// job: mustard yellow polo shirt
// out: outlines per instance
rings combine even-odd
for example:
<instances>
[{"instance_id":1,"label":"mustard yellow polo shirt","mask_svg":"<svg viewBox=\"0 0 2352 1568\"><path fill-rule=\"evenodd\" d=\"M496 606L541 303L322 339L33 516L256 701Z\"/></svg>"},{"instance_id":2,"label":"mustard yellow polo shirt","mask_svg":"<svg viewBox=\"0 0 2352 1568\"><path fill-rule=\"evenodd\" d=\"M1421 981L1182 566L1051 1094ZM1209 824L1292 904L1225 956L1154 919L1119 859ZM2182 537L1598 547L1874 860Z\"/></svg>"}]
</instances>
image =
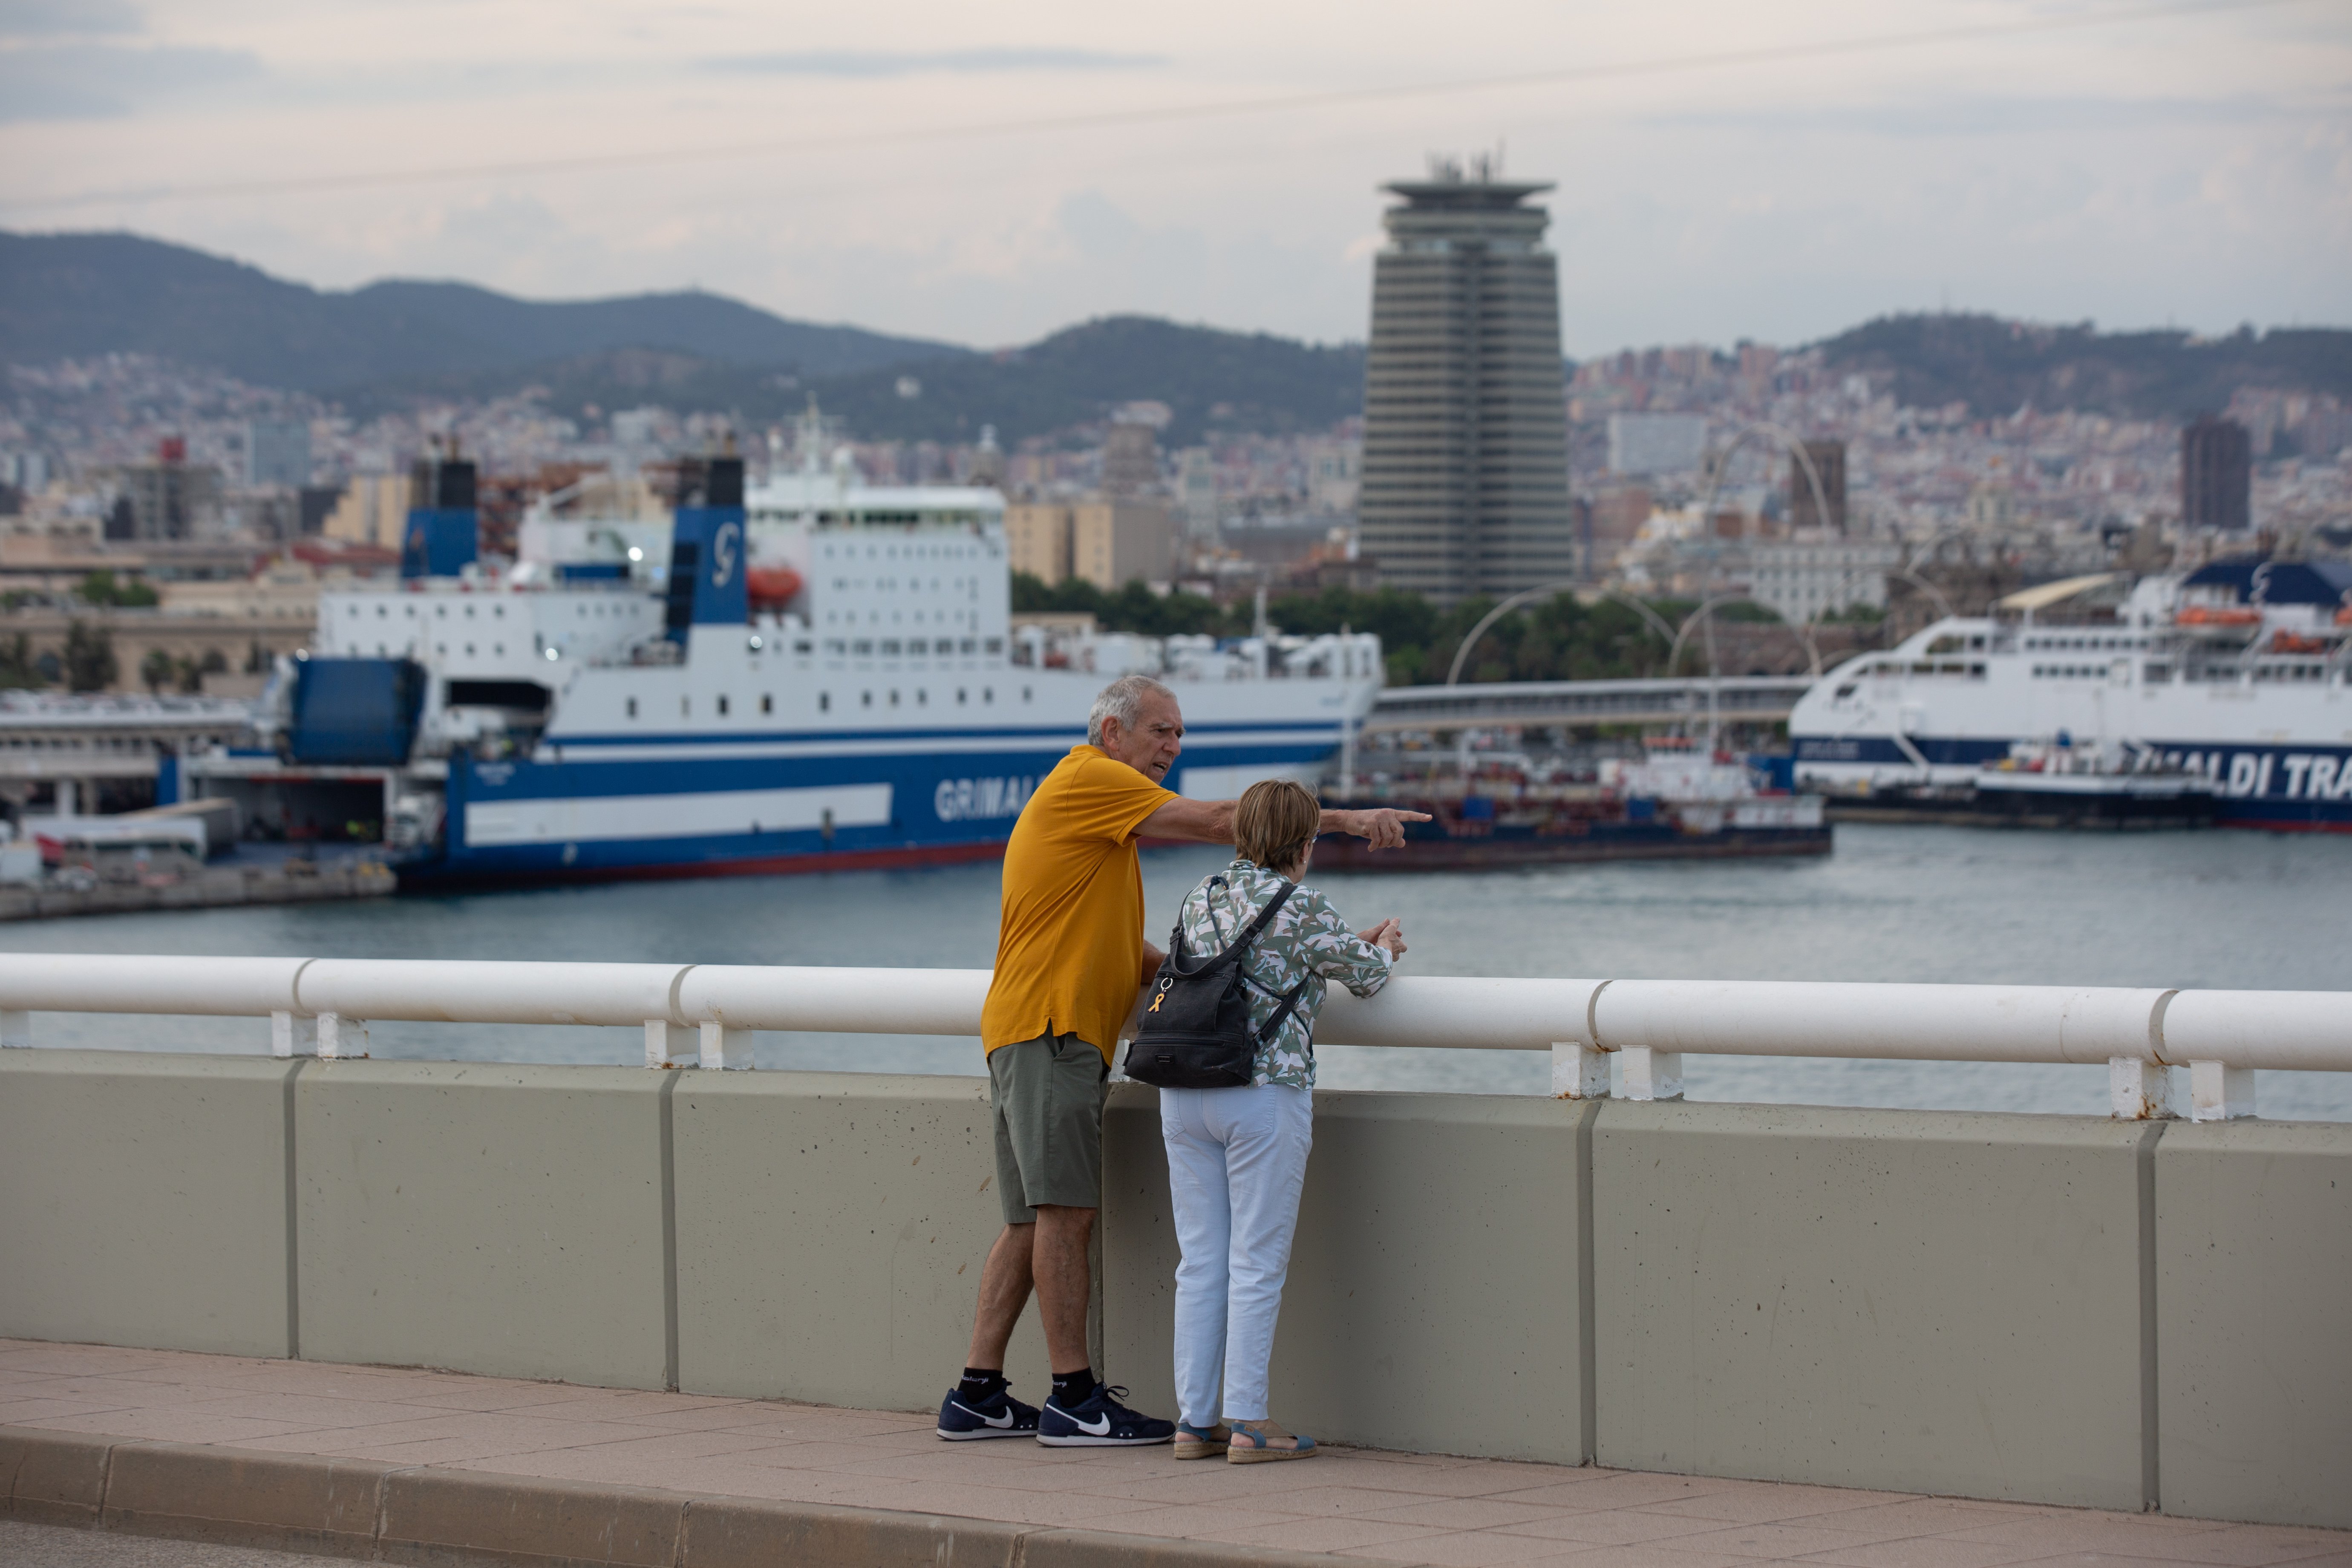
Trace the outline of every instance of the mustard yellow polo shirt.
<instances>
[{"instance_id":1,"label":"mustard yellow polo shirt","mask_svg":"<svg viewBox=\"0 0 2352 1568\"><path fill-rule=\"evenodd\" d=\"M1016 820L1004 858L1000 938L993 976L983 1011L982 1039L985 1051L1052 1033L1075 1033L1109 1058L1141 982L1145 905L1135 837L1143 821L1177 795L1088 743L1074 747L1037 787Z\"/></svg>"}]
</instances>

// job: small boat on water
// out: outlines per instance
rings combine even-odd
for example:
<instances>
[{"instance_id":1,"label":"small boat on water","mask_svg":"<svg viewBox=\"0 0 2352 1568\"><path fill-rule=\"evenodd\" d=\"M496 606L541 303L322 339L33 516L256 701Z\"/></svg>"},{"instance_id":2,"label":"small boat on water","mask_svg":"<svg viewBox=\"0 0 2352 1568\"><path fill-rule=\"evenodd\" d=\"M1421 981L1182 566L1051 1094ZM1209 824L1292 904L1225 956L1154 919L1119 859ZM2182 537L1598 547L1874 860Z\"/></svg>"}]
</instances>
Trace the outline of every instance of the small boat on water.
<instances>
[{"instance_id":1,"label":"small boat on water","mask_svg":"<svg viewBox=\"0 0 2352 1568\"><path fill-rule=\"evenodd\" d=\"M2063 731L2051 742L2014 742L2007 757L1984 763L1967 784L1890 784L1827 795L1827 809L1832 821L2135 830L2203 828L2215 825L2222 788L2205 772L2186 769L2152 748L2123 743L2075 742Z\"/></svg>"},{"instance_id":2,"label":"small boat on water","mask_svg":"<svg viewBox=\"0 0 2352 1568\"><path fill-rule=\"evenodd\" d=\"M1643 758L1605 760L1590 779L1546 778L1518 765L1489 766L1454 776L1391 780L1382 776L1326 790L1326 805L1352 807L1389 806L1429 813L1431 822L1408 824L1402 849L1371 852L1360 839L1328 835L1317 846L1317 869L1445 870L1631 860L1814 856L1832 850L1832 830L1824 818L1821 796L1773 789L1768 775L1727 754L1654 742Z\"/></svg>"}]
</instances>

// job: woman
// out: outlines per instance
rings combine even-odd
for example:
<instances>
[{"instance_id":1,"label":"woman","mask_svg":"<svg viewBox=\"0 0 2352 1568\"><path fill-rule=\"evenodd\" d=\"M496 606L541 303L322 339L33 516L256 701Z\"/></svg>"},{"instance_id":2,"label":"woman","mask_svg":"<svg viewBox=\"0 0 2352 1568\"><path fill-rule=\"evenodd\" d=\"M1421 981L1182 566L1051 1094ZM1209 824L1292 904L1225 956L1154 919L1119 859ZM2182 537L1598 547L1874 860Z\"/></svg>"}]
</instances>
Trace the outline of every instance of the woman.
<instances>
[{"instance_id":1,"label":"woman","mask_svg":"<svg viewBox=\"0 0 2352 1568\"><path fill-rule=\"evenodd\" d=\"M1248 1087L1159 1090L1174 1218L1182 1255L1176 1278L1174 1373L1180 1408L1174 1456L1245 1463L1307 1458L1318 1450L1311 1437L1292 1435L1267 1419L1267 1369L1312 1134L1313 1026L1331 978L1366 997L1381 989L1405 945L1393 917L1361 933L1351 932L1324 894L1301 887L1293 891L1253 944L1244 962L1258 1046ZM1294 781L1268 781L1254 785L1240 798L1234 821L1236 860L1186 896L1179 917L1185 949L1213 954L1228 947L1282 889L1304 876L1311 858L1321 810L1314 795ZM1267 1028L1293 987L1301 987L1295 1008L1270 1033ZM1217 1420L1221 1367L1224 1426Z\"/></svg>"}]
</instances>

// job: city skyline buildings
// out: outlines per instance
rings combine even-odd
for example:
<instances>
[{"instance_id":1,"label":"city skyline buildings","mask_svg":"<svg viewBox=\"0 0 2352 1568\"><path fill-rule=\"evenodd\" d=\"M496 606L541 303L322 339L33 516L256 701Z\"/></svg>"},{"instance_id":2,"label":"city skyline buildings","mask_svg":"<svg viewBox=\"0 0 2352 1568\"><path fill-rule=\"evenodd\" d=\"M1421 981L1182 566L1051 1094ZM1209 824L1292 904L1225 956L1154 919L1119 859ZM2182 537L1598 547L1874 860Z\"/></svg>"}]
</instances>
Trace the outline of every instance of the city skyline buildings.
<instances>
[{"instance_id":1,"label":"city skyline buildings","mask_svg":"<svg viewBox=\"0 0 2352 1568\"><path fill-rule=\"evenodd\" d=\"M1431 146L1507 139L1516 163L1562 176L1554 219L1580 237L1563 298L1565 346L1580 358L1633 342L1809 342L1871 315L1951 307L2031 319L2202 330L2352 319L2352 284L2325 258L2352 251L2341 99L2352 73L2352 17L2306 4L2113 22L2096 11L2022 19L2002 0L1937 0L1895 18L1811 0L1761 13L1711 0L1646 12L1491 3L1438 36L1399 5L1372 4L1338 28L1326 17L1208 4L1178 34L1145 17L1031 3L975 14L923 1L892 17L788 15L731 0L689 9L481 0L446 25L420 26L350 0L303 10L155 0L142 5L16 9L0 21L0 226L138 230L196 244L333 288L385 277L465 278L540 299L704 286L785 313L989 346L1027 342L1067 320L1131 310L1327 342L1356 335L1378 234L1365 187ZM1909 27L1985 33L1931 49L1864 47ZM1573 87L1492 83L1566 68L1585 72Z\"/></svg>"}]
</instances>

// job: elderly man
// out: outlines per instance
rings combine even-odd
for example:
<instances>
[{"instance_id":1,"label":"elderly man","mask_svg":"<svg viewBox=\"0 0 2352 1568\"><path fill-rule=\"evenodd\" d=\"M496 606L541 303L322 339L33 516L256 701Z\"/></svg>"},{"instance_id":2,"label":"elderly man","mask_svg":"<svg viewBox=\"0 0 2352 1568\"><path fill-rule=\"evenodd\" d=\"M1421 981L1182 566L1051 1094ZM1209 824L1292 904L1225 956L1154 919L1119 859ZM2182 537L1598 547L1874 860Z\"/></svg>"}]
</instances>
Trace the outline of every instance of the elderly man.
<instances>
[{"instance_id":1,"label":"elderly man","mask_svg":"<svg viewBox=\"0 0 2352 1568\"><path fill-rule=\"evenodd\" d=\"M1123 1407L1092 1373L1087 1344L1088 1246L1100 1194L1100 1131L1111 1054L1139 988L1154 975L1164 955L1143 938L1144 901L1136 844L1139 837L1232 845L1234 802L1189 801L1160 784L1181 750L1183 724L1176 695L1159 681L1130 675L1104 689L1091 709L1087 743L1074 747L1027 801L1006 847L998 957L982 1025L992 1084L997 1184L1006 1224L985 1264L967 1368L940 1407L939 1436L954 1440L1033 1436L1048 1447L1131 1446L1170 1442L1174 1426ZM1042 1411L1013 1399L1002 1370L1009 1336L1033 1289L1039 1298L1054 1383ZM1320 830L1366 837L1375 849L1402 844L1402 821L1427 819L1416 813L1324 810Z\"/></svg>"}]
</instances>

